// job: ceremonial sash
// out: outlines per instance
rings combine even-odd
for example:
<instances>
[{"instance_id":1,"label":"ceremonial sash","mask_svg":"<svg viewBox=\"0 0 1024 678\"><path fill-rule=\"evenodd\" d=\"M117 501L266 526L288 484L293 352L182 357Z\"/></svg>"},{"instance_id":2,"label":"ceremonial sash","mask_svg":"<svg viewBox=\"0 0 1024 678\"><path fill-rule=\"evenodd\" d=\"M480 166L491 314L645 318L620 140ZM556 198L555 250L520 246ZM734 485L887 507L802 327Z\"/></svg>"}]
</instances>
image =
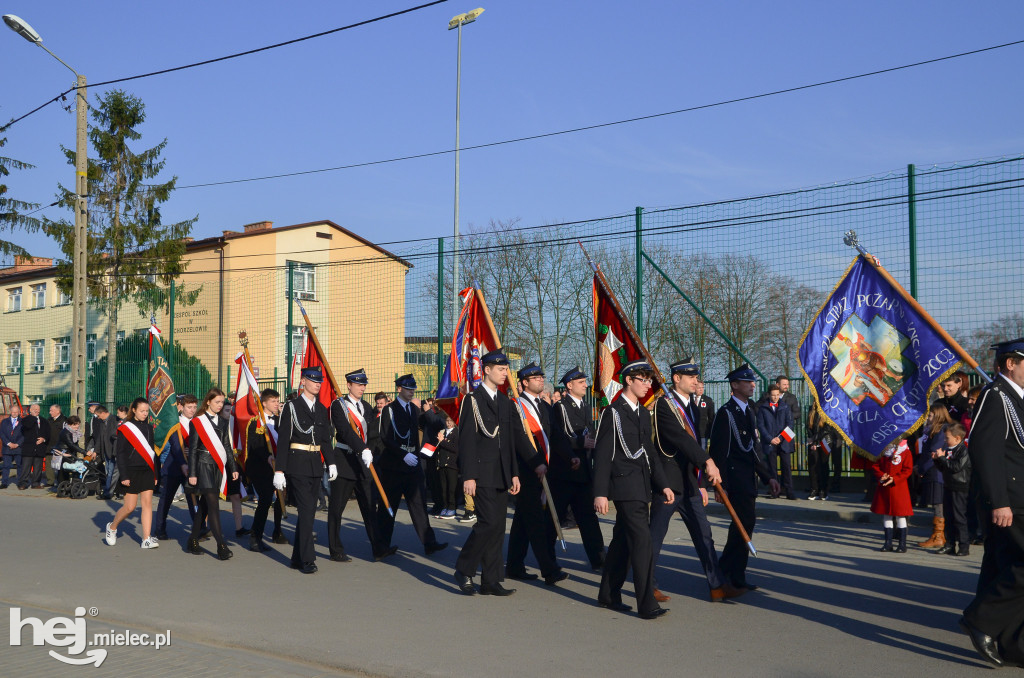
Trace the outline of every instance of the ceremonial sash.
<instances>
[{"instance_id":1,"label":"ceremonial sash","mask_svg":"<svg viewBox=\"0 0 1024 678\"><path fill-rule=\"evenodd\" d=\"M119 430L132 446L147 463L153 472L156 473L155 465L156 455L152 446L138 427L132 422L126 420L119 426Z\"/></svg>"},{"instance_id":2,"label":"ceremonial sash","mask_svg":"<svg viewBox=\"0 0 1024 678\"><path fill-rule=\"evenodd\" d=\"M179 424L177 428L177 432L179 436L179 442L183 451L187 452L187 448L189 436L189 423L191 420L183 416L179 416Z\"/></svg>"},{"instance_id":3,"label":"ceremonial sash","mask_svg":"<svg viewBox=\"0 0 1024 678\"><path fill-rule=\"evenodd\" d=\"M516 401L531 431L536 442L545 456L546 463L549 462L549 442L538 417L533 414L533 408L525 405L522 398Z\"/></svg>"},{"instance_id":4,"label":"ceremonial sash","mask_svg":"<svg viewBox=\"0 0 1024 678\"><path fill-rule=\"evenodd\" d=\"M271 452L272 456L276 457L278 438L278 433L275 425L270 422L269 419L265 419L264 424L266 431L270 434L271 448Z\"/></svg>"},{"instance_id":5,"label":"ceremonial sash","mask_svg":"<svg viewBox=\"0 0 1024 678\"><path fill-rule=\"evenodd\" d=\"M346 408L349 422L352 427L360 436L361 440L365 443L367 442L366 423L365 419L359 411L357 407L349 402L346 398L341 398L342 403Z\"/></svg>"},{"instance_id":6,"label":"ceremonial sash","mask_svg":"<svg viewBox=\"0 0 1024 678\"><path fill-rule=\"evenodd\" d=\"M221 474L221 481L219 491L221 495L226 495L226 485L227 481L226 472L226 468L227 454L222 442L216 430L205 415L198 415L191 421L198 422L196 429L200 439L220 470Z\"/></svg>"},{"instance_id":7,"label":"ceremonial sash","mask_svg":"<svg viewBox=\"0 0 1024 678\"><path fill-rule=\"evenodd\" d=\"M674 394L668 396L668 401L681 416L683 427L696 441L697 439L694 427L686 410Z\"/></svg>"}]
</instances>

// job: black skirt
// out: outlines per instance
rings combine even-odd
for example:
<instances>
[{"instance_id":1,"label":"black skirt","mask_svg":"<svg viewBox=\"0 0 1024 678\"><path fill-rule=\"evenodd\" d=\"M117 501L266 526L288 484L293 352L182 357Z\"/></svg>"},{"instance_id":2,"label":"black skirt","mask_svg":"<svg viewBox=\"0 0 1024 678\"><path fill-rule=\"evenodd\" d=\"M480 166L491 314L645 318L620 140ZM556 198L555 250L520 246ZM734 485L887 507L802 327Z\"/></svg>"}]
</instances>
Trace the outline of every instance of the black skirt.
<instances>
[{"instance_id":1,"label":"black skirt","mask_svg":"<svg viewBox=\"0 0 1024 678\"><path fill-rule=\"evenodd\" d=\"M217 465L212 460L208 462L201 460L196 463L196 469L194 473L197 480L197 489L200 491L220 491L222 474Z\"/></svg>"},{"instance_id":2,"label":"black skirt","mask_svg":"<svg viewBox=\"0 0 1024 678\"><path fill-rule=\"evenodd\" d=\"M155 489L156 485L156 476L152 469L137 467L127 468L127 478L121 478L121 480L129 480L129 486L120 485L125 494L138 494L147 490L151 491Z\"/></svg>"}]
</instances>

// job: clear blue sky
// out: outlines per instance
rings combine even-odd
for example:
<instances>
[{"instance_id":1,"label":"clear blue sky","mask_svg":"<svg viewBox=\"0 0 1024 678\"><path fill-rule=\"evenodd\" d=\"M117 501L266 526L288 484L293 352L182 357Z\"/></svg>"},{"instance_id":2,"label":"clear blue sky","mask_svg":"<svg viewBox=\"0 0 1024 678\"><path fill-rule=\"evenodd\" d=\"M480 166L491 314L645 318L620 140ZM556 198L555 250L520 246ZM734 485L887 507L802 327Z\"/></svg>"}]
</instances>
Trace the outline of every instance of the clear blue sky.
<instances>
[{"instance_id":1,"label":"clear blue sky","mask_svg":"<svg viewBox=\"0 0 1024 678\"><path fill-rule=\"evenodd\" d=\"M1024 38L1024 4L1018 1L901 3L747 2L560 2L481 0L487 12L463 35L462 143L469 145L664 111L908 63ZM462 153L462 225L518 217L530 225L628 212L636 205L668 206L775 191L931 163L1020 153L1024 148L1020 75L1024 70L1024 45L934 65L763 100L560 137ZM454 141L456 34L445 29L449 17L477 6L458 0L395 19L236 60L124 84L148 105L142 146L167 138L167 175L176 174L181 185L333 166L451 148ZM0 3L0 12L20 15L41 34L47 46L94 82L188 63L305 35L418 4L414 1L280 3L23 2ZM281 225L328 218L376 241L446 235L452 231L453 156L246 184L178 191L164 210L165 221L199 215L194 234L203 238L262 219ZM54 105L9 129L3 154L37 165L8 179L12 195L28 201L52 202L58 180L70 185L73 175L58 147L74 145L74 116ZM72 75L48 55L0 25L0 119L18 116L73 84ZM54 256L58 249L43 238L13 237L37 255Z\"/></svg>"}]
</instances>

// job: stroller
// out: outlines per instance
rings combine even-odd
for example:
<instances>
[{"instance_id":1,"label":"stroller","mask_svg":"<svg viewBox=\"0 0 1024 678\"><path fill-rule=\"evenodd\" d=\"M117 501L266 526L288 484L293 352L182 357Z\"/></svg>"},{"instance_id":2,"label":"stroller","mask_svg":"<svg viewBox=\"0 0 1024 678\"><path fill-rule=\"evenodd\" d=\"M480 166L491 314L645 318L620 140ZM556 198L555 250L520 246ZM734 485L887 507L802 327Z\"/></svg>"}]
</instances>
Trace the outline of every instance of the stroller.
<instances>
[{"instance_id":1,"label":"stroller","mask_svg":"<svg viewBox=\"0 0 1024 678\"><path fill-rule=\"evenodd\" d=\"M79 459L64 461L60 468L62 480L57 486L56 494L58 498L83 499L92 491L102 494L105 480L105 473L101 464L95 461Z\"/></svg>"}]
</instances>

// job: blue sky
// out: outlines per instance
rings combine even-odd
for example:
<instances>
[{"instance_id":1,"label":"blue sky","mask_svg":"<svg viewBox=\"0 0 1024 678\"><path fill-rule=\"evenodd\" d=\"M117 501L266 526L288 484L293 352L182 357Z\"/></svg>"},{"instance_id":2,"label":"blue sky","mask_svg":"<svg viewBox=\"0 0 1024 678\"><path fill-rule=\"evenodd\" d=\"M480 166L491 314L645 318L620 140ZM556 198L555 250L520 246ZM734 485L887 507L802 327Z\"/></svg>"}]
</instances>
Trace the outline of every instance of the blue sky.
<instances>
[{"instance_id":1,"label":"blue sky","mask_svg":"<svg viewBox=\"0 0 1024 678\"><path fill-rule=\"evenodd\" d=\"M481 0L486 11L463 35L462 144L470 145L670 110L868 71L1024 38L1024 3L627 2L553 2ZM1024 45L962 59L778 97L605 129L462 153L462 227L518 217L527 225L627 213L635 206L679 205L812 185L928 163L1015 154L1024 151L1020 73L1024 71ZM456 34L445 29L449 17L477 6L450 2L413 14L249 57L124 84L148 105L142 143L147 148L167 136L167 175L176 174L181 185L319 168L452 148L454 140ZM0 11L19 15L37 28L47 46L94 82L164 68L286 40L414 5L416 0L367 2L272 3L2 2ZM451 233L454 159L448 156L240 185L179 190L164 209L165 221L197 215L196 238L263 219L282 225L327 218L378 242ZM37 165L8 179L12 195L31 202L51 202L59 180L69 185L73 175L58 146L74 144L74 116L54 105L9 129L3 154ZM73 84L72 75L44 52L0 26L0 119L21 114ZM58 249L43 238L13 237L39 256L54 256Z\"/></svg>"}]
</instances>

